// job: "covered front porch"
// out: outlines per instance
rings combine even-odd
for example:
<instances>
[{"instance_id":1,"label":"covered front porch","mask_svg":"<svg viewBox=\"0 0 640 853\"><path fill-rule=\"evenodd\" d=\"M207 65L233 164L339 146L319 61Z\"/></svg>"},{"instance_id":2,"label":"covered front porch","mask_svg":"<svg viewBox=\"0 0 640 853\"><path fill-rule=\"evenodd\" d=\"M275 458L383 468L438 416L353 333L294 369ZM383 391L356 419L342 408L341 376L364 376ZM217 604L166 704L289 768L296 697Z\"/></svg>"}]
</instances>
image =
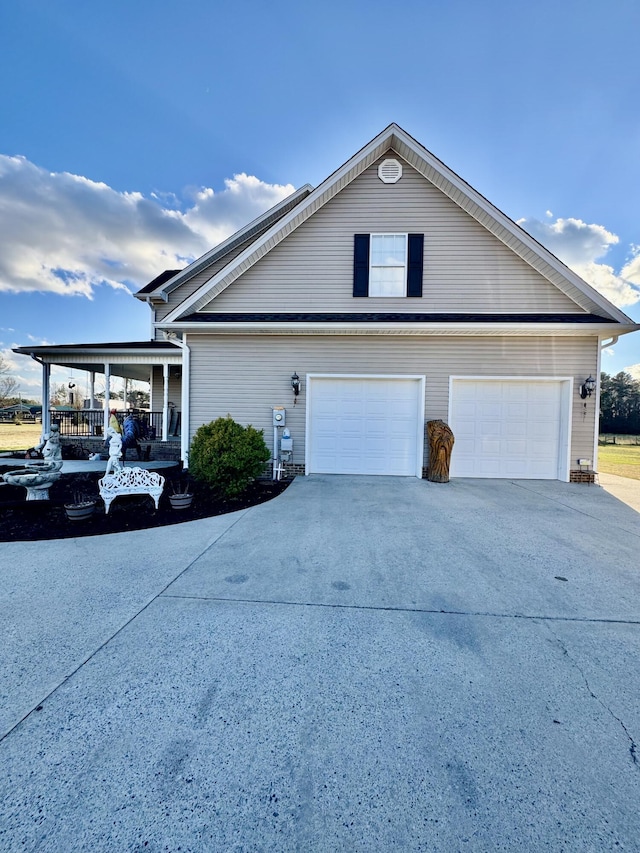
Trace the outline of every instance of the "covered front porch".
<instances>
[{"instance_id":1,"label":"covered front porch","mask_svg":"<svg viewBox=\"0 0 640 853\"><path fill-rule=\"evenodd\" d=\"M138 412L144 429L144 440L153 444L180 444L180 459L186 459L188 434L185 414L188 410L187 385L183 378L185 368L182 347L169 341L140 342L24 347L16 348L14 352L31 357L42 365L42 414L43 432L48 432L54 422L59 426L61 435L67 440L76 439L88 447L91 439L103 441L112 408L122 413L137 406L128 403L127 384L130 380L149 383L150 406ZM83 371L87 374L86 395L83 401L72 406L55 407L51 405L52 390L51 371L53 366L75 371ZM124 382L123 400L114 396L112 381L116 376ZM100 394L104 401L97 399L96 382L98 376L104 389Z\"/></svg>"}]
</instances>

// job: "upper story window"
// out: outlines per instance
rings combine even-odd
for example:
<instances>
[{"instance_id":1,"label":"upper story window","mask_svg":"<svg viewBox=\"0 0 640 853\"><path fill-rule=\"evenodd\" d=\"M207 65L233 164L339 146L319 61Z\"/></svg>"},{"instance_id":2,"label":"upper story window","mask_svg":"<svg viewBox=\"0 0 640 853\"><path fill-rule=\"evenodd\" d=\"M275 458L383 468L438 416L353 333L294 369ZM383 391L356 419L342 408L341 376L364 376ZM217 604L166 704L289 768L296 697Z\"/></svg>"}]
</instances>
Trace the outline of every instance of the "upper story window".
<instances>
[{"instance_id":1,"label":"upper story window","mask_svg":"<svg viewBox=\"0 0 640 853\"><path fill-rule=\"evenodd\" d=\"M390 297L402 297L406 295L407 239L407 234L370 234L370 245L369 296Z\"/></svg>"},{"instance_id":2,"label":"upper story window","mask_svg":"<svg viewBox=\"0 0 640 853\"><path fill-rule=\"evenodd\" d=\"M353 297L422 297L424 234L375 234L355 234L354 239L354 264Z\"/></svg>"}]
</instances>

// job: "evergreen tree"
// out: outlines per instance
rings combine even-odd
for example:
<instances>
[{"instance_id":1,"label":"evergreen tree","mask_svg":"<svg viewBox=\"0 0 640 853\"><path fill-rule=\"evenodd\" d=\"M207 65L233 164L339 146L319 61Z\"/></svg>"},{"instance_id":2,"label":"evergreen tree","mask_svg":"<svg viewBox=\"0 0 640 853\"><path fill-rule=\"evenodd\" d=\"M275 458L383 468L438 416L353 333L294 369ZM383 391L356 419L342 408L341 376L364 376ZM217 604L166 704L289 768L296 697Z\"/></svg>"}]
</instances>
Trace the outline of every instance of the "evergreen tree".
<instances>
[{"instance_id":1,"label":"evergreen tree","mask_svg":"<svg viewBox=\"0 0 640 853\"><path fill-rule=\"evenodd\" d=\"M612 377L603 372L601 376L600 417L600 432L639 435L640 431L640 380L633 379L629 373L621 372Z\"/></svg>"}]
</instances>

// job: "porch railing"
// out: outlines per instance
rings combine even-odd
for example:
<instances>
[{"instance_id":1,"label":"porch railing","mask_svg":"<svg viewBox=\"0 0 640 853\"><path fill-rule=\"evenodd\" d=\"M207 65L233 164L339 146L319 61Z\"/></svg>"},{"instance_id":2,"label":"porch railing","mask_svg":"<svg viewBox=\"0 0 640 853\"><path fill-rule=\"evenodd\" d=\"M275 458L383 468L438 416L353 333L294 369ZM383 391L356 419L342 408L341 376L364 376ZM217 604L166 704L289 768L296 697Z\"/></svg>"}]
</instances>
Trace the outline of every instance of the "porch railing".
<instances>
[{"instance_id":1,"label":"porch railing","mask_svg":"<svg viewBox=\"0 0 640 853\"><path fill-rule=\"evenodd\" d=\"M104 410L94 410L83 409L75 411L51 411L51 423L60 426L60 434L64 436L102 436L104 431ZM160 440L162 436L162 425L163 415L162 411L145 412L136 413L143 428L143 440ZM169 423L168 436L169 440L177 440L180 436L181 414L172 409L169 413ZM125 416L125 411L117 413L121 424Z\"/></svg>"}]
</instances>

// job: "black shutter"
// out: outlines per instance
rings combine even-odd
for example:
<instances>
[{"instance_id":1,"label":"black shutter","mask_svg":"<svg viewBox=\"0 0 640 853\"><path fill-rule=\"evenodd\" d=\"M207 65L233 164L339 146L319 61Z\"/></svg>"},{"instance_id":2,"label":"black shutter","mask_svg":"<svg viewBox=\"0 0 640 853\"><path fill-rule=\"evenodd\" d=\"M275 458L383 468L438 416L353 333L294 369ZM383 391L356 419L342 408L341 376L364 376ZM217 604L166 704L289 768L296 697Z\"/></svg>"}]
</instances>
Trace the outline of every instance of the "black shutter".
<instances>
[{"instance_id":1,"label":"black shutter","mask_svg":"<svg viewBox=\"0 0 640 853\"><path fill-rule=\"evenodd\" d=\"M353 297L368 297L369 272L369 258L370 234L354 234L354 264Z\"/></svg>"},{"instance_id":2,"label":"black shutter","mask_svg":"<svg viewBox=\"0 0 640 853\"><path fill-rule=\"evenodd\" d=\"M422 297L423 266L424 238L424 234L408 234L408 257L407 280L407 297Z\"/></svg>"}]
</instances>

